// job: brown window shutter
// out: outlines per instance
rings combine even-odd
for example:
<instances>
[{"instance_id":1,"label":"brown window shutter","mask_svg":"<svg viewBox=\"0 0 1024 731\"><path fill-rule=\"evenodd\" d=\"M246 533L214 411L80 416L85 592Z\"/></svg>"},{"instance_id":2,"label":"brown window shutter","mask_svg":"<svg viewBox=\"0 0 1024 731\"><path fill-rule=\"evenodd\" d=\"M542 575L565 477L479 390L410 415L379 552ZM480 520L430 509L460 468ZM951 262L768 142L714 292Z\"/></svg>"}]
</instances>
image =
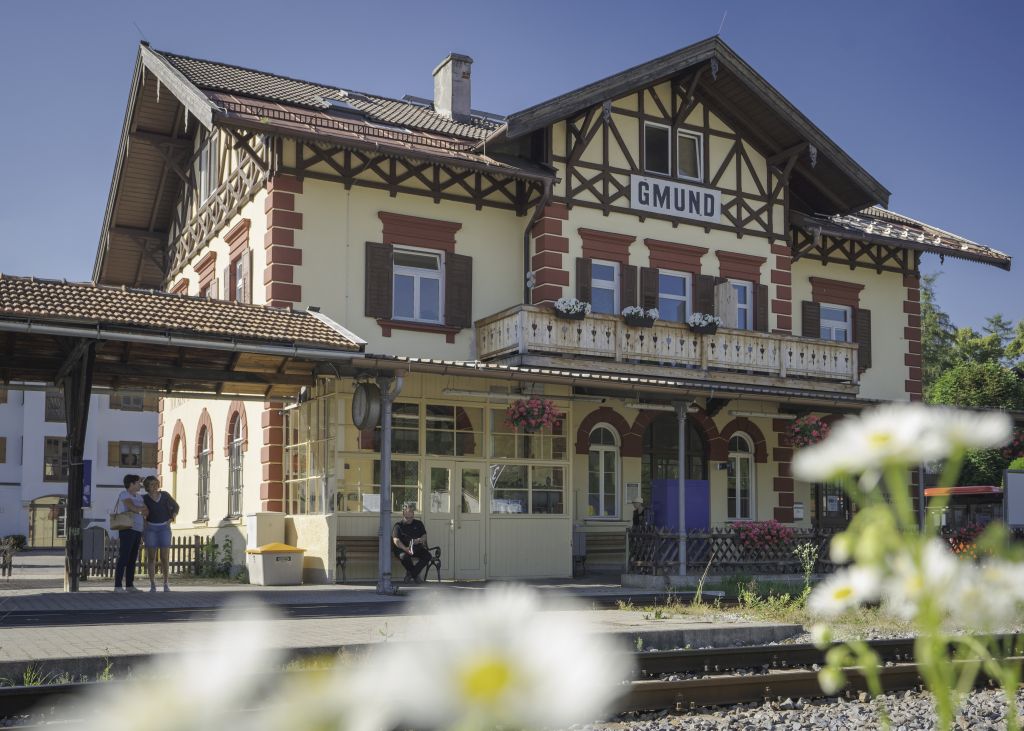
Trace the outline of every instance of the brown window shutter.
<instances>
[{"instance_id":1,"label":"brown window shutter","mask_svg":"<svg viewBox=\"0 0 1024 731\"><path fill-rule=\"evenodd\" d=\"M366 251L365 316L380 319L390 319L392 315L393 281L392 246L388 244L366 242Z\"/></svg>"},{"instance_id":2,"label":"brown window shutter","mask_svg":"<svg viewBox=\"0 0 1024 731\"><path fill-rule=\"evenodd\" d=\"M445 255L445 323L450 326L462 328L468 328L472 326L472 257L453 253Z\"/></svg>"},{"instance_id":3,"label":"brown window shutter","mask_svg":"<svg viewBox=\"0 0 1024 731\"><path fill-rule=\"evenodd\" d=\"M141 456L141 467L150 468L156 468L157 464L157 444L153 443L146 443L142 445Z\"/></svg>"},{"instance_id":4,"label":"brown window shutter","mask_svg":"<svg viewBox=\"0 0 1024 731\"><path fill-rule=\"evenodd\" d=\"M159 397L157 394L148 392L143 395L143 402L142 411L158 411L158 401Z\"/></svg>"},{"instance_id":5,"label":"brown window shutter","mask_svg":"<svg viewBox=\"0 0 1024 731\"><path fill-rule=\"evenodd\" d=\"M0 464L6 463L6 437L0 437Z\"/></svg>"},{"instance_id":6,"label":"brown window shutter","mask_svg":"<svg viewBox=\"0 0 1024 731\"><path fill-rule=\"evenodd\" d=\"M223 269L221 286L222 285L221 299L225 301L232 301L234 293L232 285L232 267L229 265Z\"/></svg>"},{"instance_id":7,"label":"brown window shutter","mask_svg":"<svg viewBox=\"0 0 1024 731\"><path fill-rule=\"evenodd\" d=\"M803 337L814 338L821 338L820 323L820 304L812 301L803 301L801 304L801 333Z\"/></svg>"},{"instance_id":8,"label":"brown window shutter","mask_svg":"<svg viewBox=\"0 0 1024 731\"><path fill-rule=\"evenodd\" d=\"M768 332L769 328L769 295L768 286L763 284L755 284L753 288L755 309L754 314L754 330L761 332Z\"/></svg>"},{"instance_id":9,"label":"brown window shutter","mask_svg":"<svg viewBox=\"0 0 1024 731\"><path fill-rule=\"evenodd\" d=\"M589 258L581 257L576 260L576 296L578 300L589 303L592 299L592 260Z\"/></svg>"},{"instance_id":10,"label":"brown window shutter","mask_svg":"<svg viewBox=\"0 0 1024 731\"><path fill-rule=\"evenodd\" d=\"M109 408L113 410L120 410L122 407L122 398L120 393L111 393L109 399Z\"/></svg>"},{"instance_id":11,"label":"brown window shutter","mask_svg":"<svg viewBox=\"0 0 1024 731\"><path fill-rule=\"evenodd\" d=\"M108 442L108 466L116 467L120 466L120 442Z\"/></svg>"},{"instance_id":12,"label":"brown window shutter","mask_svg":"<svg viewBox=\"0 0 1024 731\"><path fill-rule=\"evenodd\" d=\"M622 265L620 275L620 310L628 306L635 306L637 303L637 267L632 265Z\"/></svg>"},{"instance_id":13,"label":"brown window shutter","mask_svg":"<svg viewBox=\"0 0 1024 731\"><path fill-rule=\"evenodd\" d=\"M693 312L698 312L704 314L715 314L715 308L714 303L716 279L709 275L698 274L694 279L694 299Z\"/></svg>"},{"instance_id":14,"label":"brown window shutter","mask_svg":"<svg viewBox=\"0 0 1024 731\"><path fill-rule=\"evenodd\" d=\"M645 267L640 270L640 306L646 309L658 308L659 292L659 270L655 268L651 268Z\"/></svg>"},{"instance_id":15,"label":"brown window shutter","mask_svg":"<svg viewBox=\"0 0 1024 731\"><path fill-rule=\"evenodd\" d=\"M241 288L242 292L242 302L247 303L252 303L252 283L251 279L252 263L252 250L247 250L242 255L242 275L243 283Z\"/></svg>"},{"instance_id":16,"label":"brown window shutter","mask_svg":"<svg viewBox=\"0 0 1024 731\"><path fill-rule=\"evenodd\" d=\"M855 334L858 345L858 369L862 372L866 370L872 366L871 331L871 311L859 308L855 310Z\"/></svg>"}]
</instances>

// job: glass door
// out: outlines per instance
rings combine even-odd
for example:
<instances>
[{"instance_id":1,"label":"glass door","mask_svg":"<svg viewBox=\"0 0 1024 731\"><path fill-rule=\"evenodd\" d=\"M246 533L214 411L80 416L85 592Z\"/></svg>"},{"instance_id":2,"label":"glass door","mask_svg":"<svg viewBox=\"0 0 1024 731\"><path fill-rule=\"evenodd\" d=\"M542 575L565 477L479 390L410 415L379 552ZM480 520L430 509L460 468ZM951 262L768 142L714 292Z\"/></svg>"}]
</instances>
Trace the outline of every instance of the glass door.
<instances>
[{"instance_id":1,"label":"glass door","mask_svg":"<svg viewBox=\"0 0 1024 731\"><path fill-rule=\"evenodd\" d=\"M458 473L457 490L457 508L454 518L454 533L453 566L456 579L472 580L485 578L484 554L485 550L485 513L482 509L486 499L484 492L484 466L480 464L459 464L457 468Z\"/></svg>"}]
</instances>

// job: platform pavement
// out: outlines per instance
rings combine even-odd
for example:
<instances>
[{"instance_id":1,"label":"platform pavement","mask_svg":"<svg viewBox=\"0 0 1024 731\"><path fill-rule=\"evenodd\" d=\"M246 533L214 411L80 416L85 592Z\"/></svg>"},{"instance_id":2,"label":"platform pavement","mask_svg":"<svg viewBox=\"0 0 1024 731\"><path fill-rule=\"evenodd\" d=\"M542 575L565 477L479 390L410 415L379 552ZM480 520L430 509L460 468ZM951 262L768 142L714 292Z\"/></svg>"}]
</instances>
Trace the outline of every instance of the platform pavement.
<instances>
[{"instance_id":1,"label":"platform pavement","mask_svg":"<svg viewBox=\"0 0 1024 731\"><path fill-rule=\"evenodd\" d=\"M46 672L67 672L94 676L111 660L117 673L129 671L150 655L203 648L220 606L230 619L243 617L242 610L232 607L232 600L252 599L274 606L278 616L270 622L269 643L294 655L332 653L384 641L415 639L415 597L431 592L447 597L479 592L500 582L434 583L403 588L398 596L380 596L371 584L262 587L239 584L215 584L171 581L172 592L114 593L109 581L86 581L78 593L65 593L61 587L62 563L59 556L21 561L10 584L0 578L0 678L16 678L29 663ZM781 640L803 631L799 626L753 623L740 620L714 623L691 617L657 619L641 611L616 609L588 610L596 604L615 607L615 600L632 597L638 607L655 598L608 581L608 577L591 577L584 581L523 581L540 592L551 611L573 612L590 630L620 636L624 647L693 647L758 644ZM140 579L139 587L148 587L148 579ZM565 607L569 598L576 601L572 608Z\"/></svg>"}]
</instances>

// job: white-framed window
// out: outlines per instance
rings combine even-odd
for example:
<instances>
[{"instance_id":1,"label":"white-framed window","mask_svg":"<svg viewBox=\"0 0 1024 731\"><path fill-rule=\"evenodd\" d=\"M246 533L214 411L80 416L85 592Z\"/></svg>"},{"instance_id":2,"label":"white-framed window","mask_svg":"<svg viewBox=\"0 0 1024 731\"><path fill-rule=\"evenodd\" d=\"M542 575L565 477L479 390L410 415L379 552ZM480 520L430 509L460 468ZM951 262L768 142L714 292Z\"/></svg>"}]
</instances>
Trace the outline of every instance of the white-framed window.
<instances>
[{"instance_id":1,"label":"white-framed window","mask_svg":"<svg viewBox=\"0 0 1024 731\"><path fill-rule=\"evenodd\" d=\"M592 312L614 315L619 315L618 297L619 283L619 263L604 261L594 259L591 266L591 286Z\"/></svg>"},{"instance_id":2,"label":"white-framed window","mask_svg":"<svg viewBox=\"0 0 1024 731\"><path fill-rule=\"evenodd\" d=\"M733 291L736 314L735 320L737 329L749 330L753 329L753 317L754 311L752 297L753 291L751 282L733 280L729 280Z\"/></svg>"},{"instance_id":3,"label":"white-framed window","mask_svg":"<svg viewBox=\"0 0 1024 731\"><path fill-rule=\"evenodd\" d=\"M138 468L142 467L142 461L143 444L140 442L133 442L121 441L119 444L119 466L123 468Z\"/></svg>"},{"instance_id":4,"label":"white-framed window","mask_svg":"<svg viewBox=\"0 0 1024 731\"><path fill-rule=\"evenodd\" d=\"M672 322L685 322L691 313L690 297L691 289L691 275L687 273L659 270L658 299L659 319Z\"/></svg>"},{"instance_id":5,"label":"white-framed window","mask_svg":"<svg viewBox=\"0 0 1024 731\"><path fill-rule=\"evenodd\" d=\"M229 444L229 454L228 467L229 471L228 488L228 517L240 517L242 512L242 490L243 486L242 471L242 455L243 441L241 431L241 416L236 413L232 419L230 427L231 440Z\"/></svg>"},{"instance_id":6,"label":"white-framed window","mask_svg":"<svg viewBox=\"0 0 1024 731\"><path fill-rule=\"evenodd\" d=\"M588 461L588 516L600 518L617 518L619 513L619 446L614 430L606 425L602 424L597 426L591 431Z\"/></svg>"},{"instance_id":7,"label":"white-framed window","mask_svg":"<svg viewBox=\"0 0 1024 731\"><path fill-rule=\"evenodd\" d=\"M443 263L440 253L396 248L394 252L393 269L393 318L431 323L443 323Z\"/></svg>"},{"instance_id":8,"label":"white-framed window","mask_svg":"<svg viewBox=\"0 0 1024 731\"><path fill-rule=\"evenodd\" d=\"M754 461L750 439L744 434L736 434L730 440L727 485L727 513L729 519L750 520L754 518L754 500L755 492Z\"/></svg>"},{"instance_id":9,"label":"white-framed window","mask_svg":"<svg viewBox=\"0 0 1024 731\"><path fill-rule=\"evenodd\" d=\"M231 273L233 285L233 296L232 300L235 302L246 302L246 296L245 265L243 256L240 256L231 263Z\"/></svg>"},{"instance_id":10,"label":"white-framed window","mask_svg":"<svg viewBox=\"0 0 1024 731\"><path fill-rule=\"evenodd\" d=\"M198 158L198 176L199 197L200 201L205 201L213 193L217 186L218 174L218 163L216 137L212 136L206 140L201 149Z\"/></svg>"},{"instance_id":11,"label":"white-framed window","mask_svg":"<svg viewBox=\"0 0 1024 731\"><path fill-rule=\"evenodd\" d=\"M820 335L822 339L844 342L852 342L852 309L848 306L820 304Z\"/></svg>"},{"instance_id":12,"label":"white-framed window","mask_svg":"<svg viewBox=\"0 0 1024 731\"><path fill-rule=\"evenodd\" d=\"M651 122L645 122L644 129L644 169L648 172L664 175L671 175L671 153L670 149L671 135L671 127Z\"/></svg>"},{"instance_id":13,"label":"white-framed window","mask_svg":"<svg viewBox=\"0 0 1024 731\"><path fill-rule=\"evenodd\" d=\"M202 521L208 520L209 508L210 463L212 455L209 430L204 425L200 432L199 439L200 449L198 457L198 486L197 495L198 499L197 510L197 520Z\"/></svg>"},{"instance_id":14,"label":"white-framed window","mask_svg":"<svg viewBox=\"0 0 1024 731\"><path fill-rule=\"evenodd\" d=\"M696 181L703 181L703 156L702 151L703 139L701 134L693 132L678 130L676 138L676 173L679 178Z\"/></svg>"}]
</instances>

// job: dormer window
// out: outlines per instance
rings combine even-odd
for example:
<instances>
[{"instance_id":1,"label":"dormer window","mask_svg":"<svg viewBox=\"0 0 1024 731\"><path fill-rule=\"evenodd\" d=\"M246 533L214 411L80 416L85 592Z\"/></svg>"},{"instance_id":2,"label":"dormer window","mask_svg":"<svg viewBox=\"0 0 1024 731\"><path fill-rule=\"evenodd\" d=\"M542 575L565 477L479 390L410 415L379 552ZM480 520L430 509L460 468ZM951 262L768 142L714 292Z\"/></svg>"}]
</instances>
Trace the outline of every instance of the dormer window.
<instances>
[{"instance_id":1,"label":"dormer window","mask_svg":"<svg viewBox=\"0 0 1024 731\"><path fill-rule=\"evenodd\" d=\"M678 130L674 136L675 142L674 156L672 146L673 136L671 127L647 121L644 127L644 168L646 172L660 175L673 176L686 180L703 181L703 138L700 133ZM673 157L675 158L675 172L672 168Z\"/></svg>"}]
</instances>

